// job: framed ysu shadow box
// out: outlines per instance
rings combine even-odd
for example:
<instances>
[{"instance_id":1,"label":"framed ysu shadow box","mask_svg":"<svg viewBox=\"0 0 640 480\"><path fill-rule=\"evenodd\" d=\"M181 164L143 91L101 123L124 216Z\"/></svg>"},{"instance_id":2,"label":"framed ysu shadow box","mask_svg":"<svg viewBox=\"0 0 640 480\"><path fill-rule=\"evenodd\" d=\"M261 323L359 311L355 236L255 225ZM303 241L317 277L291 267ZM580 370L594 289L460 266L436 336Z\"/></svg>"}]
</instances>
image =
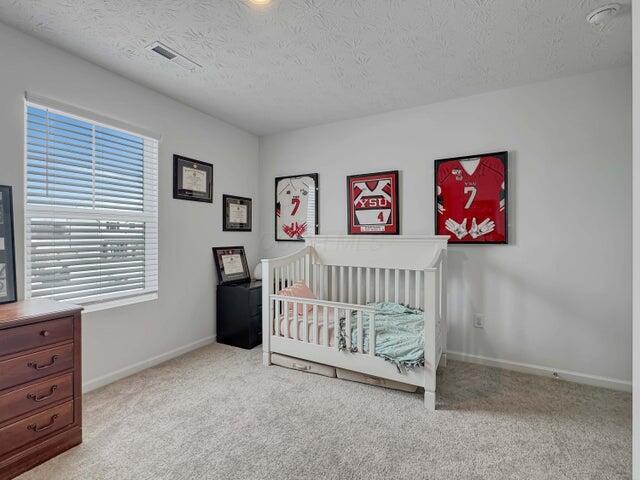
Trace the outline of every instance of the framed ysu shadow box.
<instances>
[{"instance_id":1,"label":"framed ysu shadow box","mask_svg":"<svg viewBox=\"0 0 640 480\"><path fill-rule=\"evenodd\" d=\"M213 203L213 165L205 162L174 154L173 159L174 163L173 168L173 198L178 199L210 203Z\"/></svg>"}]
</instances>

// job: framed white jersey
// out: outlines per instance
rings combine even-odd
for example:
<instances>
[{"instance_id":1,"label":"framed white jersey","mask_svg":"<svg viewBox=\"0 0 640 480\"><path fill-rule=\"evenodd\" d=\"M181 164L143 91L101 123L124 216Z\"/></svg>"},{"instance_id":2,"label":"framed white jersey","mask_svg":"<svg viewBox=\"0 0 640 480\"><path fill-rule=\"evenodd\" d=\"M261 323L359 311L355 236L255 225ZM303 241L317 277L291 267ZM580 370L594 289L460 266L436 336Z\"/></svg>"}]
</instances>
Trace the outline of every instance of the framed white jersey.
<instances>
[{"instance_id":1,"label":"framed white jersey","mask_svg":"<svg viewBox=\"0 0 640 480\"><path fill-rule=\"evenodd\" d=\"M348 234L399 234L398 171L390 171L347 176L348 206Z\"/></svg>"},{"instance_id":2,"label":"framed white jersey","mask_svg":"<svg viewBox=\"0 0 640 480\"><path fill-rule=\"evenodd\" d=\"M318 234L318 173L302 175L281 177L275 178L275 241L303 241L309 232Z\"/></svg>"}]
</instances>

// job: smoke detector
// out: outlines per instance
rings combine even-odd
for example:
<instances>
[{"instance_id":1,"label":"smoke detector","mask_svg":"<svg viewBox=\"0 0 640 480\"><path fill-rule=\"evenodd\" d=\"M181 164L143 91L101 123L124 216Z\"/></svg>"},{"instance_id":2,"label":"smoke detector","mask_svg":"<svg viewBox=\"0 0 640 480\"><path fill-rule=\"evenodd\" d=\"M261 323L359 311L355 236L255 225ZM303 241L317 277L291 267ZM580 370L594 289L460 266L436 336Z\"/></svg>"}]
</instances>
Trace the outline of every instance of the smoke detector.
<instances>
[{"instance_id":1,"label":"smoke detector","mask_svg":"<svg viewBox=\"0 0 640 480\"><path fill-rule=\"evenodd\" d=\"M170 47L158 41L156 41L146 47L146 49L155 53L167 60L189 71L195 71L201 69L202 66L191 60Z\"/></svg>"},{"instance_id":2,"label":"smoke detector","mask_svg":"<svg viewBox=\"0 0 640 480\"><path fill-rule=\"evenodd\" d=\"M621 5L617 3L611 3L597 8L589 13L586 18L587 23L592 25L599 26L603 25L617 15L620 10Z\"/></svg>"}]
</instances>

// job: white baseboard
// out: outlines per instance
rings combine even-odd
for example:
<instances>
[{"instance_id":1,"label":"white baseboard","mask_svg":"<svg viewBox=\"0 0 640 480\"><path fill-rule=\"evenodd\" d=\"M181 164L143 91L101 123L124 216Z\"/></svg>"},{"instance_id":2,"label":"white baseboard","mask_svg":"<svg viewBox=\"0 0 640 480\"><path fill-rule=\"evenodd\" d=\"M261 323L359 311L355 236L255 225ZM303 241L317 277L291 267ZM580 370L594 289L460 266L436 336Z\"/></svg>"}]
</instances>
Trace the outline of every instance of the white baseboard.
<instances>
[{"instance_id":1,"label":"white baseboard","mask_svg":"<svg viewBox=\"0 0 640 480\"><path fill-rule=\"evenodd\" d=\"M210 336L161 354L107 374L83 383L82 389L84 394L91 391L111 383L167 361L171 359L215 342L216 336Z\"/></svg>"},{"instance_id":2,"label":"white baseboard","mask_svg":"<svg viewBox=\"0 0 640 480\"><path fill-rule=\"evenodd\" d=\"M631 392L632 388L632 382L619 379L597 376L576 372L555 369L547 367L504 360L464 353L451 351L447 351L447 357L450 359L473 363L510 370L547 377L569 381L577 383L600 387L627 392Z\"/></svg>"}]
</instances>

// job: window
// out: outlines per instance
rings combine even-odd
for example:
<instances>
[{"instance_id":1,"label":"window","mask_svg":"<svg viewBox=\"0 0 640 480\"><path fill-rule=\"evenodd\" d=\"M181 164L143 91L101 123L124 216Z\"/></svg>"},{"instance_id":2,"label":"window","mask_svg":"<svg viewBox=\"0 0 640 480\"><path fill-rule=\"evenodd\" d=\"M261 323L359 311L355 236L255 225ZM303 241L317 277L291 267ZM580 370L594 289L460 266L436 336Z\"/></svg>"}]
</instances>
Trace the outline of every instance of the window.
<instances>
[{"instance_id":1,"label":"window","mask_svg":"<svg viewBox=\"0 0 640 480\"><path fill-rule=\"evenodd\" d=\"M155 298L158 286L157 174L158 140L74 115L27 100L25 107L26 123L25 169L26 188L25 225L25 294L27 298L44 297L91 306L117 300L116 304L129 303L147 298Z\"/></svg>"}]
</instances>

